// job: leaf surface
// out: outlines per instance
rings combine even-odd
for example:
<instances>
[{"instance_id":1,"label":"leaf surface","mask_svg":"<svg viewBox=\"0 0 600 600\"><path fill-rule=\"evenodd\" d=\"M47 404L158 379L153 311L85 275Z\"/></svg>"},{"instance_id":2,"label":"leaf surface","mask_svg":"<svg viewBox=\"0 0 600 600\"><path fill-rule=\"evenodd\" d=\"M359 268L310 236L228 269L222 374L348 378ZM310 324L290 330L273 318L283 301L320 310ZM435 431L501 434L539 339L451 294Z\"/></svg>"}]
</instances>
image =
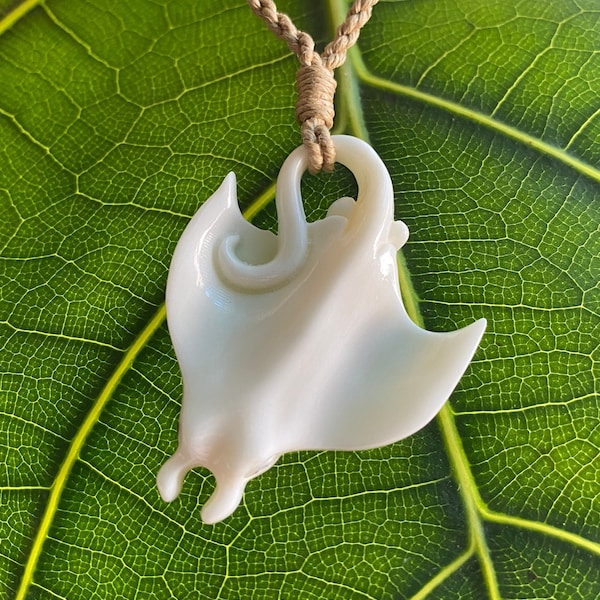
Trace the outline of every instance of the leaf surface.
<instances>
[{"instance_id":1,"label":"leaf surface","mask_svg":"<svg viewBox=\"0 0 600 600\"><path fill-rule=\"evenodd\" d=\"M412 231L400 264L403 293L413 318L435 330L451 330L484 315L490 325L473 363L439 418L416 436L384 448L358 453L306 452L285 455L275 467L248 485L243 504L225 523L202 526L198 512L214 485L207 470L190 473L179 500L166 506L155 489L155 472L175 448L182 383L165 324L163 301L169 259L186 222L230 170L237 172L240 200L260 226L276 228L274 209L264 201L284 159L300 140L294 120L294 59L239 0L49 2L0 3L0 345L0 445L1 449L0 595L12 598L423 598L590 599L600 596L600 432L598 407L600 135L600 14L594 0L533 2L466 0L380 1L339 79L337 128L369 139L389 167L396 189L397 214ZM281 2L296 24L322 43L332 38L327 21L342 22L345 5ZM335 198L353 188L352 178L342 172L307 179L304 190L308 218L318 218Z\"/></svg>"}]
</instances>

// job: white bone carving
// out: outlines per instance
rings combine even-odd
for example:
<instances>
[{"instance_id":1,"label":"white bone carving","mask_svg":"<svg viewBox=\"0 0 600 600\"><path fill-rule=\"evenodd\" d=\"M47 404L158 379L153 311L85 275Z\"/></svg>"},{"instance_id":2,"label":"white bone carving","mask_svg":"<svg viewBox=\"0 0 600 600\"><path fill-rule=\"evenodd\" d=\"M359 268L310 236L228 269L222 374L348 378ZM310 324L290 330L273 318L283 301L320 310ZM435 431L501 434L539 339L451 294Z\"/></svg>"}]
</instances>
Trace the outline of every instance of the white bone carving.
<instances>
[{"instance_id":1,"label":"white bone carving","mask_svg":"<svg viewBox=\"0 0 600 600\"><path fill-rule=\"evenodd\" d=\"M172 501L179 494L186 472L200 465L209 469L217 479L215 491L200 513L205 523L215 523L229 516L240 503L247 482L270 468L284 452L300 450L358 450L382 446L407 437L426 425L442 407L470 362L487 325L484 318L456 332L436 333L421 329L410 320L402 302L397 279L396 252L408 239L408 228L400 221L394 221L393 186L383 162L366 142L347 136L333 136L338 160L354 173L359 187L358 201L343 197L332 204L325 219L306 223L299 184L307 163L304 148L297 148L283 164L277 183L278 236L245 222L237 205L235 177L232 172L192 218L176 247L167 283L167 314L169 329L183 376L183 399L177 452L162 466L156 481L163 500Z\"/></svg>"}]
</instances>

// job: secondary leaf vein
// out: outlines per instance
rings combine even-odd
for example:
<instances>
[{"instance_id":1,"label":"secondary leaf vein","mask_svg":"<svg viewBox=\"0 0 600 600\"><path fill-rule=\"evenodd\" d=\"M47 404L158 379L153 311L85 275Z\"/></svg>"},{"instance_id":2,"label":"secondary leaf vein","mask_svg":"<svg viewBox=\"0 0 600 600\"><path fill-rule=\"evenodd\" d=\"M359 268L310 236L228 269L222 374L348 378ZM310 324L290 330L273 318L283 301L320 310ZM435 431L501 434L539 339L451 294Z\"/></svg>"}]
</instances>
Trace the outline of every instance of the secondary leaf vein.
<instances>
[{"instance_id":1,"label":"secondary leaf vein","mask_svg":"<svg viewBox=\"0 0 600 600\"><path fill-rule=\"evenodd\" d=\"M359 53L351 53L354 68L359 79L364 84L377 89L406 97L463 118L492 130L559 161L596 182L600 183L600 170L570 154L564 149L553 145L490 116L452 101L372 74L365 65Z\"/></svg>"}]
</instances>

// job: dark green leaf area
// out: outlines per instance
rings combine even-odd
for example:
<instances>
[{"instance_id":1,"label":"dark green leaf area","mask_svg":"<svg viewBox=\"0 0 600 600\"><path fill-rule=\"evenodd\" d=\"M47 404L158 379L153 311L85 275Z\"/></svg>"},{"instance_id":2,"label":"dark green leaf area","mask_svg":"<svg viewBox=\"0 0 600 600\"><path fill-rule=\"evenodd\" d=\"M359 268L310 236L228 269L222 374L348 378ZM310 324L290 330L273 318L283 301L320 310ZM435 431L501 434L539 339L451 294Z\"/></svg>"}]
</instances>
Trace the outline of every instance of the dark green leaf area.
<instances>
[{"instance_id":1,"label":"dark green leaf area","mask_svg":"<svg viewBox=\"0 0 600 600\"><path fill-rule=\"evenodd\" d=\"M484 581L479 564L476 560L470 559L462 566L460 570L454 572L430 593L426 598L434 600L445 600L449 598L459 598L462 600L478 600L486 597L487 591L483 582Z\"/></svg>"},{"instance_id":2,"label":"dark green leaf area","mask_svg":"<svg viewBox=\"0 0 600 600\"><path fill-rule=\"evenodd\" d=\"M493 508L513 514L529 514L534 520L548 520L560 528L567 519L577 531L595 538L600 508L597 500L598 446L597 407L588 401L594 396L600 323L596 311L599 239L597 227L599 215L594 183L570 172L555 161L520 151L519 147L491 131L475 137L464 122L458 127L451 117L435 111L425 112L413 104L387 99L386 121L372 123L373 138L382 147L403 148L384 155L397 177L402 215L412 231L406 254L430 327L447 330L480 316L488 318L488 331L477 359L454 398L457 421L484 498ZM411 137L405 124L424 135ZM381 100L378 96L367 99L372 107ZM431 152L435 146L444 148L442 153ZM469 151L465 158L465 135Z\"/></svg>"},{"instance_id":3,"label":"dark green leaf area","mask_svg":"<svg viewBox=\"0 0 600 600\"><path fill-rule=\"evenodd\" d=\"M524 597L533 598L550 598L558 600L585 600L598 597L600 593L600 582L597 575L598 561L591 561L586 553L580 552L571 553L560 542L548 539L533 533L518 533L508 528L492 527L489 531L492 553L504 567L498 573L503 598L510 600ZM549 568L549 564L559 565L560 569Z\"/></svg>"},{"instance_id":4,"label":"dark green leaf area","mask_svg":"<svg viewBox=\"0 0 600 600\"><path fill-rule=\"evenodd\" d=\"M181 376L165 323L159 321L172 251L190 218L232 171L236 173L238 198L257 226L277 231L276 203L268 202L282 162L301 141L294 113L296 60L240 0L89 1L47 0L21 15L10 1L0 0L0 441L0 597L23 598L272 599L591 599L600 595L600 489L598 383L600 324L599 157L599 14L596 0L532 2L468 0L380 1L338 80L336 130L368 138L391 172L395 193L395 216L411 228L400 266L405 303L431 330L450 331L485 316L489 326L473 362L436 421L407 440L365 452L298 452L285 455L270 471L249 482L240 508L214 527L202 524L199 511L215 488L212 474L200 467L187 474L181 495L169 505L160 500L155 483L157 470L175 450L182 393ZM304 176L301 187L308 222L322 218L337 197L358 195L353 175L340 166L332 175ZM287 1L278 4L323 47L348 6L341 0L316 3ZM94 407L101 407L97 421L85 421ZM83 442L70 456L73 440Z\"/></svg>"},{"instance_id":5,"label":"dark green leaf area","mask_svg":"<svg viewBox=\"0 0 600 600\"><path fill-rule=\"evenodd\" d=\"M592 1L585 9L580 3L553 0L542 5L509 3L498 0L484 4L455 0L442 0L426 8L420 3L389 2L377 11L376 25L368 29L369 41L361 39L361 45L365 47L365 59L372 70L383 76L475 109L573 152L593 164L598 162L597 134L599 125L596 100L600 59L596 52L600 18ZM374 40L387 40L382 45Z\"/></svg>"},{"instance_id":6,"label":"dark green leaf area","mask_svg":"<svg viewBox=\"0 0 600 600\"><path fill-rule=\"evenodd\" d=\"M344 492L345 485L329 486L327 495L319 495L319 473L333 466L347 469L347 479L363 477L348 458L322 461L313 456L289 456L259 486L250 484L244 508L227 523L212 530L201 525L198 519L199 502L205 501L213 486L203 471L189 476L182 497L161 516L156 514L159 505L150 472L144 486L139 482L129 483L136 475L123 473L113 480L84 464L72 477L74 487L65 500L65 512L57 515L47 566L48 580L39 582L60 594L77 596L76 580L81 580L82 589L91 589L92 580L102 584L93 597L103 597L117 591L133 596L144 578L150 595L159 593L165 583L176 597L189 597L189 589L203 589L201 597L212 598L217 594L236 595L252 589L260 578L262 588L274 594L278 588L286 594L299 587L306 591L308 597L318 598L317 580L325 580L329 589L345 597L356 597L357 585L366 593L383 595L402 583L418 590L420 580L444 554L461 543L460 522L452 522L440 512L439 495L452 492L446 483L432 484L425 489L404 490L399 488L369 490L368 468L364 486L347 498L336 494L336 488ZM60 585L52 581L52 570L62 561L71 563L77 577ZM279 486L279 494L292 498L280 507L269 489L265 494L262 487ZM225 561L242 576L227 579L222 570ZM318 476L315 492L308 488L306 470ZM144 487L148 500L123 486ZM393 546L400 533L404 549ZM78 549L80 560L74 562L72 554Z\"/></svg>"},{"instance_id":7,"label":"dark green leaf area","mask_svg":"<svg viewBox=\"0 0 600 600\"><path fill-rule=\"evenodd\" d=\"M0 493L0 505L2 509L2 517L0 521L0 534L2 541L2 560L0 564L0 590L5 597L10 597L8 590L16 590L22 571L21 566L24 562L30 549L32 533L35 529L38 523L37 515L41 513L48 499L48 491L37 486L27 489L22 489L15 493L15 488L10 487L6 488L3 481L2 485L4 489Z\"/></svg>"}]
</instances>

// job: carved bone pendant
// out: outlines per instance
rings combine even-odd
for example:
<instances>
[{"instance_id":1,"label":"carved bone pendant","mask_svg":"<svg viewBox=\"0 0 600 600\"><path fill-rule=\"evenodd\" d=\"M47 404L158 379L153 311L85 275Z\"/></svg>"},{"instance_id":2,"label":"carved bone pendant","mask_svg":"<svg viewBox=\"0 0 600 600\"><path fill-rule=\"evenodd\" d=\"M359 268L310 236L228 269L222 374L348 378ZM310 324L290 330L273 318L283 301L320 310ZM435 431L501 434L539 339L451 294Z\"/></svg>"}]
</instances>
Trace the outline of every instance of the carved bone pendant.
<instances>
[{"instance_id":1,"label":"carved bone pendant","mask_svg":"<svg viewBox=\"0 0 600 600\"><path fill-rule=\"evenodd\" d=\"M461 330L447 333L433 333L415 326L405 311L398 286L396 252L408 240L408 228L400 221L394 221L392 183L383 162L368 144L349 136L333 136L338 160L354 173L359 187L358 199L342 198L333 203L325 219L306 223L299 183L307 164L303 147L296 149L283 164L277 183L278 236L247 223L238 209L234 174L230 174L190 221L175 249L167 284L167 315L170 332L183 377L183 399L177 452L162 466L156 481L163 500L171 501L178 496L186 473L199 465L208 468L216 478L216 489L200 513L205 523L215 523L229 516L240 503L246 483L271 467L283 453L300 450L357 450L382 446L414 434L434 417L453 390L468 365L487 325L484 318Z\"/></svg>"}]
</instances>

